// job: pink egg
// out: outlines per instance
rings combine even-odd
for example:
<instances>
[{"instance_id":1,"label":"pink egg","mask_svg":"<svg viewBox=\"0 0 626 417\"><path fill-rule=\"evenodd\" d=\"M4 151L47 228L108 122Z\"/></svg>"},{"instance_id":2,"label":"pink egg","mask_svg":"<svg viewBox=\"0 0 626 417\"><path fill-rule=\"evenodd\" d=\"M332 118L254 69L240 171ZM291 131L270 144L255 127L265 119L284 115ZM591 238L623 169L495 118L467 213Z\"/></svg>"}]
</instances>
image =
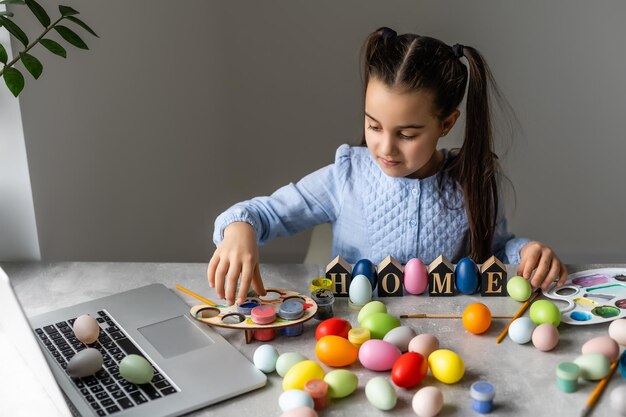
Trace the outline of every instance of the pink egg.
<instances>
[{"instance_id":1,"label":"pink egg","mask_svg":"<svg viewBox=\"0 0 626 417\"><path fill-rule=\"evenodd\" d=\"M408 348L409 352L415 352L419 353L427 359L430 354L434 351L439 349L439 343L438 339L434 336L430 334L421 334L414 337L409 343Z\"/></svg>"},{"instance_id":2,"label":"pink egg","mask_svg":"<svg viewBox=\"0 0 626 417\"><path fill-rule=\"evenodd\" d=\"M313 409L308 407L298 407L289 410L281 414L280 417L318 417L318 413Z\"/></svg>"},{"instance_id":3,"label":"pink egg","mask_svg":"<svg viewBox=\"0 0 626 417\"><path fill-rule=\"evenodd\" d=\"M406 263L404 270L404 285L407 292L416 295L422 294L426 289L428 285L428 274L427 269L420 259L416 258L412 258Z\"/></svg>"},{"instance_id":4,"label":"pink egg","mask_svg":"<svg viewBox=\"0 0 626 417\"><path fill-rule=\"evenodd\" d=\"M549 351L555 348L558 343L559 339L559 333L557 329L553 324L549 323L543 323L536 327L532 334L532 340L533 344L538 350L543 351Z\"/></svg>"},{"instance_id":5,"label":"pink egg","mask_svg":"<svg viewBox=\"0 0 626 417\"><path fill-rule=\"evenodd\" d=\"M377 339L370 339L362 344L359 350L359 360L365 368L375 371L386 371L391 369L396 361L401 355L400 350L394 345L385 341Z\"/></svg>"},{"instance_id":6,"label":"pink egg","mask_svg":"<svg viewBox=\"0 0 626 417\"><path fill-rule=\"evenodd\" d=\"M100 328L98 323L95 318L94 318L89 315L80 315L74 322L72 328L76 338L80 341L86 344L92 344L98 339L99 335Z\"/></svg>"},{"instance_id":7,"label":"pink egg","mask_svg":"<svg viewBox=\"0 0 626 417\"><path fill-rule=\"evenodd\" d=\"M618 358L619 354L619 345L615 340L608 336L602 336L591 339L585 343L582 347L582 354L591 353L600 353L604 355L608 358L610 362L614 362Z\"/></svg>"}]
</instances>

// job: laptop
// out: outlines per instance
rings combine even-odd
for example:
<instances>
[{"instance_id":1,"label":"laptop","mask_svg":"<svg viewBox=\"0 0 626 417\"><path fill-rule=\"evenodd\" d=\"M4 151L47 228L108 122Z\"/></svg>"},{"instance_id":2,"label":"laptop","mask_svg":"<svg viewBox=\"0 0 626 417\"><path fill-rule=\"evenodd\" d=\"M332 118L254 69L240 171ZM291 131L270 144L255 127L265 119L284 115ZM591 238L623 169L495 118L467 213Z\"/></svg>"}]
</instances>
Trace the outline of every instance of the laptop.
<instances>
[{"instance_id":1,"label":"laptop","mask_svg":"<svg viewBox=\"0 0 626 417\"><path fill-rule=\"evenodd\" d=\"M27 320L4 271L0 268L0 388L3 397L0 403L0 415L23 416L39 415L128 416L176 416L260 388L266 384L267 377L236 349L214 330L190 317L188 305L163 284L154 284L35 316ZM76 317L87 313L98 320L101 336L90 346L98 349L103 355L103 367L94 375L82 378L70 377L66 371L68 361L78 352L87 347L74 337L71 326ZM141 355L150 362L154 370L154 376L150 383L137 385L128 382L119 374L118 363L130 353Z\"/></svg>"}]
</instances>

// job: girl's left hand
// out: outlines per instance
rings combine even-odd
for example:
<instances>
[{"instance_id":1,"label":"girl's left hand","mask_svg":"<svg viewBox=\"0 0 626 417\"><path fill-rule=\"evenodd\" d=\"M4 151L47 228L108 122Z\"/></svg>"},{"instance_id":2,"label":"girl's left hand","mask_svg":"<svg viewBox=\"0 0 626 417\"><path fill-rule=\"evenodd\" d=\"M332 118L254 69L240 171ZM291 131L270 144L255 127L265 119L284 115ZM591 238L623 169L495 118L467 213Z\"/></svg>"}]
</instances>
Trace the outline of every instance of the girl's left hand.
<instances>
[{"instance_id":1,"label":"girl's left hand","mask_svg":"<svg viewBox=\"0 0 626 417\"><path fill-rule=\"evenodd\" d=\"M521 260L516 273L529 281L534 288L540 287L545 291L558 277L557 287L561 287L567 279L568 273L565 266L556 255L554 251L540 242L535 241L525 244L520 251Z\"/></svg>"}]
</instances>

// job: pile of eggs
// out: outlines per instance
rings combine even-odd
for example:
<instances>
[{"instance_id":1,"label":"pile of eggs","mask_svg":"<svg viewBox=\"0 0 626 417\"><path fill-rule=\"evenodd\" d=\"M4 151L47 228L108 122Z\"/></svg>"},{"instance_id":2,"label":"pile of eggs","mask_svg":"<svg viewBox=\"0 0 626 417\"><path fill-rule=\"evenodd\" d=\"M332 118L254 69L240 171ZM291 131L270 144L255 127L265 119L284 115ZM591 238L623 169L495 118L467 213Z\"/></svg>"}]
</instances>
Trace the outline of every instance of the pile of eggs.
<instances>
[{"instance_id":1,"label":"pile of eggs","mask_svg":"<svg viewBox=\"0 0 626 417\"><path fill-rule=\"evenodd\" d=\"M560 336L557 328L561 320L561 314L557 306L549 300L539 300L532 303L530 310L530 317L521 317L513 321L510 325L508 331L509 338L516 343L523 344L530 342L532 340L533 345L540 351L549 351L553 349L557 346Z\"/></svg>"},{"instance_id":2,"label":"pile of eggs","mask_svg":"<svg viewBox=\"0 0 626 417\"><path fill-rule=\"evenodd\" d=\"M375 371L390 371L392 384L385 376L376 376L365 384L365 396L372 405L381 410L392 410L397 402L396 387L413 388L423 380L429 369L436 379L447 384L457 383L463 377L465 370L463 361L457 353L447 349L440 349L439 342L435 336L428 334L416 335L414 330L407 326L401 326L398 318L388 314L386 307L381 301L371 301L362 307L358 316L359 327L353 328L347 320L335 317L320 322L316 329L316 340L315 353L318 360L327 367L338 368L349 366L358 361L364 368ZM327 405L327 398L342 398L350 395L358 388L358 377L348 369L335 369L325 374L321 364L296 352L287 352L279 355L272 345L261 345L256 350L252 359L256 367L266 373L277 372L283 379L283 392L278 401L284 417L299 415L313 416ZM423 387L415 393L412 404L417 416L435 416L443 406L443 394L438 387Z\"/></svg>"}]
</instances>

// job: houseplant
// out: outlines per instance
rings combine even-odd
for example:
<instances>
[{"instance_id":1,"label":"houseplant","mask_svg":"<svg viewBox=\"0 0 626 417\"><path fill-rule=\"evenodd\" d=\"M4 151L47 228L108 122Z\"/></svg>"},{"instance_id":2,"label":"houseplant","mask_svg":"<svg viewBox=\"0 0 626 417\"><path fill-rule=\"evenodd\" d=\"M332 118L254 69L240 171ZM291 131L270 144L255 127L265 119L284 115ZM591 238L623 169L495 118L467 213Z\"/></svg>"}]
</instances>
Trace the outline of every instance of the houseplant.
<instances>
[{"instance_id":1,"label":"houseplant","mask_svg":"<svg viewBox=\"0 0 626 417\"><path fill-rule=\"evenodd\" d=\"M98 36L90 27L76 16L79 12L68 6L57 6L60 16L53 22L45 9L34 0L1 0L0 4L10 4L26 6L44 28L42 33L30 42L28 36L11 18L15 15L8 11L0 11L0 30L7 30L9 34L23 44L24 49L15 55L11 61L8 60L7 48L0 42L0 74L9 90L16 98L24 88L25 80L21 70L15 67L19 62L36 80L41 75L43 68L42 62L30 53L35 46L40 45L55 55L66 58L67 52L62 45L46 36L52 30L56 31L66 42L80 49L89 49L81 37L68 27L60 23L70 22L82 28L94 36Z\"/></svg>"}]
</instances>

